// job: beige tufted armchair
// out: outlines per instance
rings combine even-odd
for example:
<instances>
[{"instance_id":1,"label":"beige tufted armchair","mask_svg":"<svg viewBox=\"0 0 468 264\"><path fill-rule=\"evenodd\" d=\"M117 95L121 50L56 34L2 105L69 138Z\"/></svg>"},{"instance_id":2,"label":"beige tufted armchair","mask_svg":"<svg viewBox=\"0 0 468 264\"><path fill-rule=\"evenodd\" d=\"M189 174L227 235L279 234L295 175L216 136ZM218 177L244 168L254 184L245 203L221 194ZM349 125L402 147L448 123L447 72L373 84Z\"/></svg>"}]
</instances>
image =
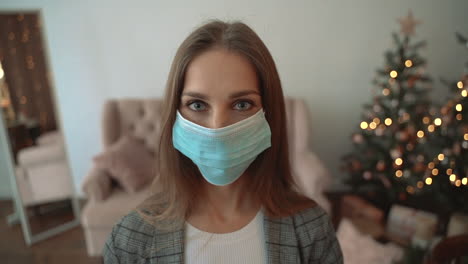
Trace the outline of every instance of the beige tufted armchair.
<instances>
[{"instance_id":1,"label":"beige tufted armchair","mask_svg":"<svg viewBox=\"0 0 468 264\"><path fill-rule=\"evenodd\" d=\"M82 188L88 200L82 211L81 222L84 230L88 255L93 256L100 256L106 240L114 224L122 217L133 209L149 195L149 186L138 192L133 194L127 193L117 185L113 183L108 173L104 170L93 167L83 181ZM142 141L150 152L154 154L156 148L158 144L159 124L161 109L161 100L155 99L123 99L119 100L109 100L104 106L102 120L102 135L103 148L107 149L123 135L129 134Z\"/></svg>"},{"instance_id":2,"label":"beige tufted armchair","mask_svg":"<svg viewBox=\"0 0 468 264\"><path fill-rule=\"evenodd\" d=\"M89 199L82 211L82 225L85 233L88 255L93 256L100 256L105 242L114 224L133 209L149 195L149 186L139 192L133 194L127 193L113 184L107 172L93 167L83 182L82 188ZM310 151L309 142L310 125L307 108L302 100L287 98L286 103L288 134L290 145L290 152L293 174L302 192L315 200L328 211L330 206L323 194L323 190L332 182L327 170L314 153ZM104 105L102 139L105 150L123 135L129 133L144 142L149 151L154 154L158 143L160 130L159 123L161 111L161 99L122 99L109 101Z\"/></svg>"}]
</instances>

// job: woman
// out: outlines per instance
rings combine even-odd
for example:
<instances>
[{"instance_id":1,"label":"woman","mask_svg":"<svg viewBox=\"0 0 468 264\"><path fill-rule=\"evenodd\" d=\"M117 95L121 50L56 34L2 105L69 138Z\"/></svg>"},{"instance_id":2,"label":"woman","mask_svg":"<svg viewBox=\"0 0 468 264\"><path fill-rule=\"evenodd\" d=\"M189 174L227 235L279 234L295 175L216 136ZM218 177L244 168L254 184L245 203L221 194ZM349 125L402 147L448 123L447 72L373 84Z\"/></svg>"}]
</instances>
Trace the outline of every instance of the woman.
<instances>
[{"instance_id":1,"label":"woman","mask_svg":"<svg viewBox=\"0 0 468 264\"><path fill-rule=\"evenodd\" d=\"M191 33L178 49L168 77L159 154L159 173L153 184L154 194L135 211L124 217L113 229L104 249L104 263L331 263L342 263L342 254L333 229L326 213L313 201L296 192L288 157L284 99L278 74L272 57L265 45L251 28L241 22L229 23L213 21L202 26Z\"/></svg>"}]
</instances>

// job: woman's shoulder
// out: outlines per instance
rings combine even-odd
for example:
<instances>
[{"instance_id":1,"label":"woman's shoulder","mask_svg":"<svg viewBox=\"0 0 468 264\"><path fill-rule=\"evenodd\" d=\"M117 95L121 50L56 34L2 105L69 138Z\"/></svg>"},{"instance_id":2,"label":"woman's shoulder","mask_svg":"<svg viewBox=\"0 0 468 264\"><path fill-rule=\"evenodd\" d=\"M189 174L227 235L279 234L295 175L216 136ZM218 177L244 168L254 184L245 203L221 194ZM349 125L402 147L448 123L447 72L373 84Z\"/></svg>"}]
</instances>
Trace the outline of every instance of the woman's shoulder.
<instances>
[{"instance_id":1,"label":"woman's shoulder","mask_svg":"<svg viewBox=\"0 0 468 264\"><path fill-rule=\"evenodd\" d=\"M299 227L303 226L308 227L315 229L316 226L322 226L327 229L331 227L331 222L327 212L323 208L317 204L313 204L309 206L303 206L297 209L291 216L295 225L295 226Z\"/></svg>"},{"instance_id":2,"label":"woman's shoulder","mask_svg":"<svg viewBox=\"0 0 468 264\"><path fill-rule=\"evenodd\" d=\"M141 256L146 254L145 251L152 246L154 234L154 229L151 224L147 223L139 213L133 210L122 218L114 225L105 245L103 252L104 258L111 258L119 256L119 260L124 256Z\"/></svg>"},{"instance_id":3,"label":"woman's shoulder","mask_svg":"<svg viewBox=\"0 0 468 264\"><path fill-rule=\"evenodd\" d=\"M140 213L133 209L132 211L120 219L115 225L113 229L113 233L132 234L134 233L148 236L152 235L154 230L153 226L149 223L142 217Z\"/></svg>"},{"instance_id":4,"label":"woman's shoulder","mask_svg":"<svg viewBox=\"0 0 468 264\"><path fill-rule=\"evenodd\" d=\"M320 263L343 263L343 258L341 250L335 231L328 214L323 208L318 205L316 205L298 211L291 216L295 231L298 237L299 243L304 250L305 259L314 258L320 259ZM311 250L310 245L314 245Z\"/></svg>"}]
</instances>

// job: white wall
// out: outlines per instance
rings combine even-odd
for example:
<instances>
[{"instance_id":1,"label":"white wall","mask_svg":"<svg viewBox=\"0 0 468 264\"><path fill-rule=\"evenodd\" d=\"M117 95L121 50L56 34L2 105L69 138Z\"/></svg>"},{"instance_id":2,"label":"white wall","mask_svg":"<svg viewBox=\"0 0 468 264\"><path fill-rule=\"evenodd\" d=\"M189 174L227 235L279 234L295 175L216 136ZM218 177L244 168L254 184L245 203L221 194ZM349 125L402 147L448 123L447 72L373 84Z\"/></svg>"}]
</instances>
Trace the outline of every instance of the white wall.
<instances>
[{"instance_id":1,"label":"white wall","mask_svg":"<svg viewBox=\"0 0 468 264\"><path fill-rule=\"evenodd\" d=\"M399 30L396 19L407 14L408 9L412 8L416 17L425 22L417 28L418 39L427 39L429 46L424 52L429 62L429 71L437 80L439 76L455 78L460 74L467 51L457 44L454 37L454 30L468 34L468 1L413 0L377 1L373 0L335 1L306 0L300 1L243 0L222 1L208 0L186 1L121 1L109 0L93 1L1 0L0 10L33 9L40 8L43 12L52 68L73 172L75 183L79 185L90 167L92 156L100 151L100 116L103 103L107 98L128 96L139 97L161 96L171 61L178 46L192 29L208 18L241 19L253 27L269 48L277 64L286 94L304 98L310 108L313 125L312 146L336 177L341 177L338 167L340 156L351 149L350 134L358 126L363 103L370 102L370 83L376 69L383 64L383 52L391 46L391 32ZM445 97L446 88L437 84L433 97Z\"/></svg>"}]
</instances>

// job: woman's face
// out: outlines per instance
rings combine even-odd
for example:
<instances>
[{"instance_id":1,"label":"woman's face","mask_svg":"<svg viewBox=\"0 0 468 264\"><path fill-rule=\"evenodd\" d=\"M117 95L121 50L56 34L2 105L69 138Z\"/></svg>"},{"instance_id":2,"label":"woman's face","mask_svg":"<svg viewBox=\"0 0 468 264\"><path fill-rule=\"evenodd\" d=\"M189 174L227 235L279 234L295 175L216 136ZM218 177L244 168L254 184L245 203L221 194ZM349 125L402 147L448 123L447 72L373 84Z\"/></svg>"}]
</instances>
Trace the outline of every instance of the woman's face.
<instances>
[{"instance_id":1,"label":"woman's face","mask_svg":"<svg viewBox=\"0 0 468 264\"><path fill-rule=\"evenodd\" d=\"M214 49L203 53L192 60L187 69L179 110L183 117L199 125L212 129L224 127L235 123L253 115L262 108L262 105L258 82L255 70L248 60L242 56L232 52L222 49Z\"/></svg>"}]
</instances>

